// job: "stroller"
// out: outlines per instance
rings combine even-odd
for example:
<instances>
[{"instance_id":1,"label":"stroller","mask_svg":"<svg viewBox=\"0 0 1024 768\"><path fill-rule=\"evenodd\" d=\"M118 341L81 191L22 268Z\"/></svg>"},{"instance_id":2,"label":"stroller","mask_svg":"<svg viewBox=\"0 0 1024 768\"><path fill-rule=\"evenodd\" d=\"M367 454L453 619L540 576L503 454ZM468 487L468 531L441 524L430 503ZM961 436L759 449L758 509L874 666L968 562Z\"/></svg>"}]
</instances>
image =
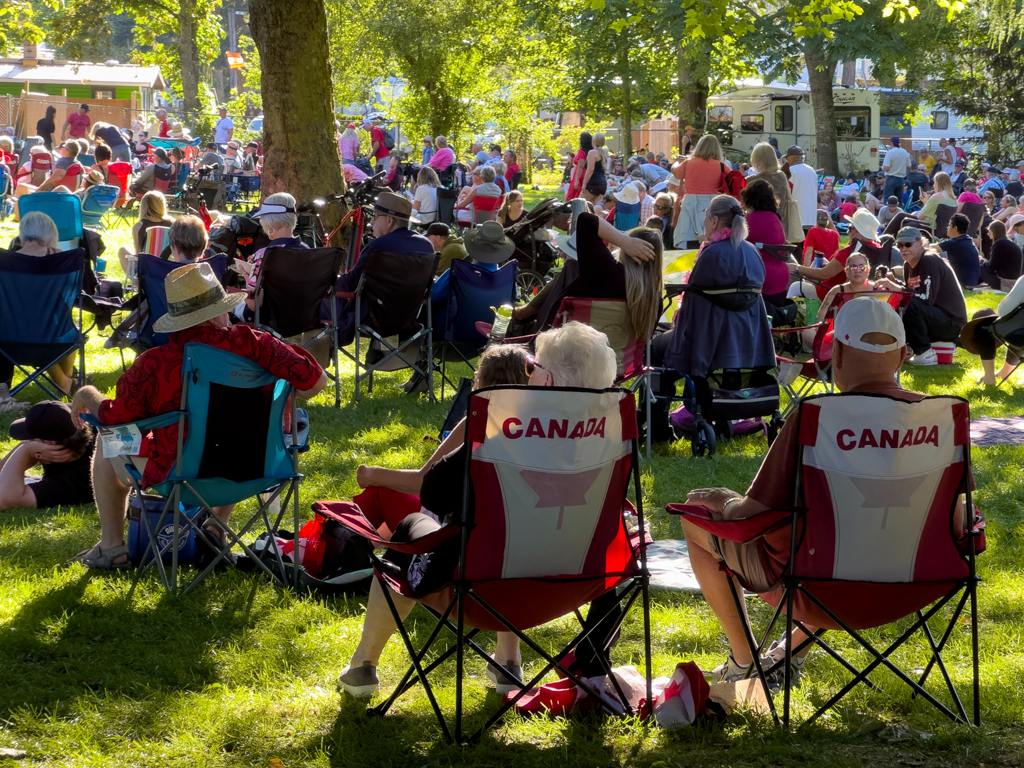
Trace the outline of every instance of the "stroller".
<instances>
[{"instance_id":1,"label":"stroller","mask_svg":"<svg viewBox=\"0 0 1024 768\"><path fill-rule=\"evenodd\" d=\"M546 276L560 254L553 242L537 238L541 231L552 227L557 217L568 215L570 210L568 203L551 198L547 198L534 207L522 220L506 230L506 234L515 246L514 258L518 260L517 289L520 297L528 297L544 286Z\"/></svg>"},{"instance_id":2,"label":"stroller","mask_svg":"<svg viewBox=\"0 0 1024 768\"><path fill-rule=\"evenodd\" d=\"M697 457L713 455L719 443L740 435L756 433L764 434L770 446L784 423L780 413L780 388L773 366L751 367L710 370L704 378L683 372L682 407L675 410L670 417L674 430L690 438L692 454ZM697 293L724 310L747 310L753 301L762 301L757 289L739 288L708 290L683 284L665 285L670 299L684 292Z\"/></svg>"}]
</instances>

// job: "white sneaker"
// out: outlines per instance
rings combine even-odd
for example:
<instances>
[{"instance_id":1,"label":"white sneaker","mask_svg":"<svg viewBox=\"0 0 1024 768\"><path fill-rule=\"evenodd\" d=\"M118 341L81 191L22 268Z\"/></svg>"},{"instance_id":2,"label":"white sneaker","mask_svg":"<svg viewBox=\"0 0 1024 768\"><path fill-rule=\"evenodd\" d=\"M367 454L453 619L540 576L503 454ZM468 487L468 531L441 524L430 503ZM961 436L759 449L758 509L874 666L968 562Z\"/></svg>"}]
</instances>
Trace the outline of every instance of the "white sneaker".
<instances>
[{"instance_id":1,"label":"white sneaker","mask_svg":"<svg viewBox=\"0 0 1024 768\"><path fill-rule=\"evenodd\" d=\"M926 366L936 366L938 363L937 354L933 348L930 348L922 353L914 355L905 361L911 365Z\"/></svg>"}]
</instances>

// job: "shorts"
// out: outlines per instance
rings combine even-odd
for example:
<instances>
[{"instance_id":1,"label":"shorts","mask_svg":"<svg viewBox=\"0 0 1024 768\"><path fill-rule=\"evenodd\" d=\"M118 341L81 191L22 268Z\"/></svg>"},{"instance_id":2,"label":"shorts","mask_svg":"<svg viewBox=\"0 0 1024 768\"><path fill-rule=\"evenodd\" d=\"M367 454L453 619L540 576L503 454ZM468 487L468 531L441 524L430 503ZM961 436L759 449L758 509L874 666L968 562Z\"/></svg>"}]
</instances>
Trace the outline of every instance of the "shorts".
<instances>
[{"instance_id":1,"label":"shorts","mask_svg":"<svg viewBox=\"0 0 1024 768\"><path fill-rule=\"evenodd\" d=\"M743 543L733 542L708 534L709 551L733 573L739 578L745 588L752 592L760 594L771 591L779 581L768 573L764 566L758 541Z\"/></svg>"},{"instance_id":2,"label":"shorts","mask_svg":"<svg viewBox=\"0 0 1024 768\"><path fill-rule=\"evenodd\" d=\"M111 148L111 161L131 162L131 154L130 147L126 144Z\"/></svg>"},{"instance_id":3,"label":"shorts","mask_svg":"<svg viewBox=\"0 0 1024 768\"><path fill-rule=\"evenodd\" d=\"M80 483L75 483L71 476L65 475L60 477L42 478L27 485L34 495L36 509L46 509L64 506L72 506L93 503L94 499L91 484L87 483L84 488Z\"/></svg>"},{"instance_id":4,"label":"shorts","mask_svg":"<svg viewBox=\"0 0 1024 768\"><path fill-rule=\"evenodd\" d=\"M132 480L125 466L125 459L130 460L141 475L144 471L149 458L144 457L132 456L126 457L120 456L113 459L109 459L113 465L115 473L119 480L126 486L132 487Z\"/></svg>"}]
</instances>

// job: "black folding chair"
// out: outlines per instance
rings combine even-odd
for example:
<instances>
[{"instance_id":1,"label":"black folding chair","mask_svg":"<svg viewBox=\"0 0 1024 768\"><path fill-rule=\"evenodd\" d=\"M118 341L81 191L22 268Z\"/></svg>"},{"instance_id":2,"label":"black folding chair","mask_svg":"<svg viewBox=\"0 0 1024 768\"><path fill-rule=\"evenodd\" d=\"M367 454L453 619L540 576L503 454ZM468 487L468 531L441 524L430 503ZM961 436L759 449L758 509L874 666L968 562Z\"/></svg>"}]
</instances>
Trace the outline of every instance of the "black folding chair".
<instances>
[{"instance_id":1,"label":"black folding chair","mask_svg":"<svg viewBox=\"0 0 1024 768\"><path fill-rule=\"evenodd\" d=\"M387 369L397 359L427 379L429 396L433 400L433 341L430 296L439 256L372 251L362 256L363 270L355 293L341 297L354 300L356 324L354 340L354 354L343 348L339 350L355 363L354 400L360 400L360 383L365 379L368 392L372 392L374 371ZM369 365L361 358L361 341L368 337L385 351L382 358ZM424 303L427 309L426 324L417 321ZM419 346L426 342L426 355L419 355ZM397 346L389 341L391 336L399 336Z\"/></svg>"},{"instance_id":2,"label":"black folding chair","mask_svg":"<svg viewBox=\"0 0 1024 768\"><path fill-rule=\"evenodd\" d=\"M256 287L255 325L257 329L274 333L290 343L297 344L308 350L326 370L330 362L334 366L335 406L340 406L340 381L337 336L337 306L333 298L333 290L346 253L339 248L323 248L311 249L274 247L265 250ZM330 298L331 320L328 325L320 318L324 298Z\"/></svg>"}]
</instances>

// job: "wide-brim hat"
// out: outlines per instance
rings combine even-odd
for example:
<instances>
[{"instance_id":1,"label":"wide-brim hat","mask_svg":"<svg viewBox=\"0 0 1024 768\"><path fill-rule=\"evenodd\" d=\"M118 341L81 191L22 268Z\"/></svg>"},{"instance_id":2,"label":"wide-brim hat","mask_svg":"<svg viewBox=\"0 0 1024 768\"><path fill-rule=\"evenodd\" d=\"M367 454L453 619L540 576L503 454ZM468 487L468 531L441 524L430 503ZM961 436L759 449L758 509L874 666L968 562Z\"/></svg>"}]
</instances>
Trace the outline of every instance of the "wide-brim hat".
<instances>
[{"instance_id":1,"label":"wide-brim hat","mask_svg":"<svg viewBox=\"0 0 1024 768\"><path fill-rule=\"evenodd\" d=\"M620 190L613 192L613 196L620 202L631 205L639 204L640 200L639 192L633 182L625 184Z\"/></svg>"},{"instance_id":2,"label":"wide-brim hat","mask_svg":"<svg viewBox=\"0 0 1024 768\"><path fill-rule=\"evenodd\" d=\"M495 264L501 264L508 260L515 250L515 245L505 234L502 225L495 221L487 221L465 235L464 242L469 258L477 262Z\"/></svg>"},{"instance_id":3,"label":"wide-brim hat","mask_svg":"<svg viewBox=\"0 0 1024 768\"><path fill-rule=\"evenodd\" d=\"M858 209L852 216L844 215L843 218L864 237L873 240L877 239L880 226L879 220L866 209Z\"/></svg>"},{"instance_id":4,"label":"wide-brim hat","mask_svg":"<svg viewBox=\"0 0 1024 768\"><path fill-rule=\"evenodd\" d=\"M247 293L227 294L208 263L192 263L174 270L167 275L165 284L168 312L157 319L153 325L154 331L161 333L172 333L195 326L231 311L245 300Z\"/></svg>"},{"instance_id":5,"label":"wide-brim hat","mask_svg":"<svg viewBox=\"0 0 1024 768\"><path fill-rule=\"evenodd\" d=\"M1012 231L1018 225L1024 222L1024 214L1014 214L1007 219L1006 223L1006 227L1008 231Z\"/></svg>"},{"instance_id":6,"label":"wide-brim hat","mask_svg":"<svg viewBox=\"0 0 1024 768\"><path fill-rule=\"evenodd\" d=\"M569 258L578 258L576 247L576 236L574 232L572 235L566 234L556 236L555 241L558 248L561 251Z\"/></svg>"},{"instance_id":7,"label":"wide-brim hat","mask_svg":"<svg viewBox=\"0 0 1024 768\"><path fill-rule=\"evenodd\" d=\"M986 308L975 313L970 321L961 329L959 341L960 346L975 355L980 355L981 351L977 342L977 335L982 328L988 329L1000 317L994 309ZM1004 344L996 339L996 349Z\"/></svg>"},{"instance_id":8,"label":"wide-brim hat","mask_svg":"<svg viewBox=\"0 0 1024 768\"><path fill-rule=\"evenodd\" d=\"M393 217L411 223L421 223L418 219L413 216L412 210L412 204L405 196L386 191L380 193L375 200L373 206L374 212Z\"/></svg>"}]
</instances>

